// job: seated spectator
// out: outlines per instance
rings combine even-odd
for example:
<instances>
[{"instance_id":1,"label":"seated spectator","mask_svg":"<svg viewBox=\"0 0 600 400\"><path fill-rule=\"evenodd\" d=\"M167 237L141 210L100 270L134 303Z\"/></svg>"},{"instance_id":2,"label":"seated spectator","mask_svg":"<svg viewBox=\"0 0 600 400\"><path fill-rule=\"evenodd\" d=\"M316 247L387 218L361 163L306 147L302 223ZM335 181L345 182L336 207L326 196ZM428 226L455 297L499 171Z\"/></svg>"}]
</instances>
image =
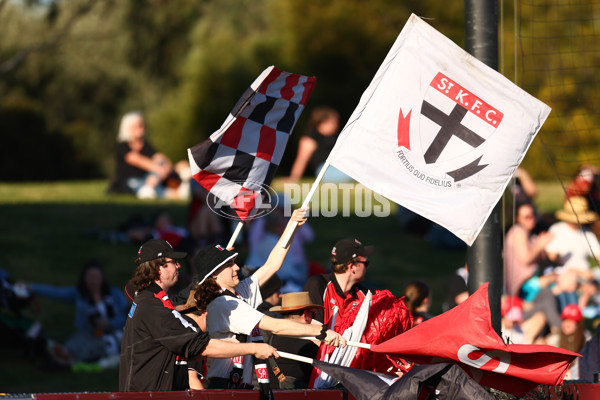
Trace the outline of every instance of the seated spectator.
<instances>
[{"instance_id":1,"label":"seated spectator","mask_svg":"<svg viewBox=\"0 0 600 400\"><path fill-rule=\"evenodd\" d=\"M505 242L505 259L504 277L506 292L509 296L515 296L519 295L531 302L537 294L537 291L529 293L520 293L524 290L523 286L530 278L537 277L539 279L538 286L546 287L555 281L556 276L552 275L539 276L538 262L542 260L545 256L545 247L552 240L553 235L547 232L543 232L536 236L531 235L536 223L535 211L531 204L526 203L518 206L516 212L515 224L510 228L506 235Z\"/></svg>"},{"instance_id":2,"label":"seated spectator","mask_svg":"<svg viewBox=\"0 0 600 400\"><path fill-rule=\"evenodd\" d=\"M4 354L20 349L28 360L38 363L42 370L49 370L64 369L70 365L62 363L62 359L53 357L54 342L46 337L40 322L30 318L28 311L37 309L38 305L33 295L24 282L15 282L10 278L7 270L0 268L0 350Z\"/></svg>"},{"instance_id":3,"label":"seated spectator","mask_svg":"<svg viewBox=\"0 0 600 400\"><path fill-rule=\"evenodd\" d=\"M185 160L180 161L174 166L167 156L155 150L145 137L146 132L144 118L140 112L135 111L125 114L122 118L117 139L115 177L108 191L110 193L132 193L141 198L160 198L185 199L189 197L189 182L191 175L189 163Z\"/></svg>"},{"instance_id":4,"label":"seated spectator","mask_svg":"<svg viewBox=\"0 0 600 400\"><path fill-rule=\"evenodd\" d=\"M445 312L453 308L468 298L469 294L467 285L468 279L468 267L466 263L463 267L457 269L453 275L448 280L446 286L446 296L442 306L442 311Z\"/></svg>"},{"instance_id":5,"label":"seated spectator","mask_svg":"<svg viewBox=\"0 0 600 400\"><path fill-rule=\"evenodd\" d=\"M597 167L590 165L582 165L579 169L572 181L568 182L566 189L566 193L567 197L587 197L591 194L594 183L594 176L600 173Z\"/></svg>"},{"instance_id":6,"label":"seated spectator","mask_svg":"<svg viewBox=\"0 0 600 400\"><path fill-rule=\"evenodd\" d=\"M122 336L122 330L125 324L128 306L127 302L121 290L107 283L102 264L97 261L89 261L81 271L77 285L60 287L38 283L31 283L30 288L35 295L43 296L51 299L73 303L75 307L75 317L74 322L77 330L66 342L64 346L66 353L63 358L72 364L79 362L96 362L102 359L114 359L117 366Z\"/></svg>"},{"instance_id":7,"label":"seated spectator","mask_svg":"<svg viewBox=\"0 0 600 400\"><path fill-rule=\"evenodd\" d=\"M579 288L581 292L578 302L581 309L585 308L589 300L596 293L596 287L592 282L594 278L588 258L600 259L600 244L598 239L590 229L588 225L598 219L598 215L588 209L588 204L585 198L576 196L567 199L564 204L563 209L557 211L555 215L560 221L551 226L549 232L553 234L553 239L546 247L548 258L558 266L564 266L563 270L558 277L558 281L565 280L572 280L574 275L580 283Z\"/></svg>"},{"instance_id":8,"label":"seated spectator","mask_svg":"<svg viewBox=\"0 0 600 400\"><path fill-rule=\"evenodd\" d=\"M308 132L301 137L298 146L297 156L294 162L288 179L292 181L297 181L303 177L307 169L314 177L318 176L337 140L339 133L339 113L330 107L322 106L312 110L308 126ZM342 172L330 165L321 182L349 182L353 180Z\"/></svg>"},{"instance_id":9,"label":"seated spectator","mask_svg":"<svg viewBox=\"0 0 600 400\"><path fill-rule=\"evenodd\" d=\"M521 344L532 344L537 342L546 324L546 319L544 314L540 310L525 320L523 313L522 301L519 297L509 296L505 296L502 300L501 307L502 336L506 343Z\"/></svg>"},{"instance_id":10,"label":"seated spectator","mask_svg":"<svg viewBox=\"0 0 600 400\"><path fill-rule=\"evenodd\" d=\"M404 293L404 301L412 316L413 322L413 327L418 325L424 321L434 317L427 311L429 311L431 296L429 287L425 282L419 281L414 281L407 284Z\"/></svg>"},{"instance_id":11,"label":"seated spectator","mask_svg":"<svg viewBox=\"0 0 600 400\"><path fill-rule=\"evenodd\" d=\"M283 315L283 320L289 320L304 324L311 324L314 314L314 310L323 308L323 306L312 304L311 303L307 292L285 293L281 299L281 306L277 306L270 308L270 312L276 312ZM307 389L313 365L289 359L280 358L277 363L281 371L286 378L283 382L278 382L278 388L285 389ZM319 348L320 342L316 341L305 340L276 335L272 335L270 344L279 350L313 359L316 357Z\"/></svg>"},{"instance_id":12,"label":"seated spectator","mask_svg":"<svg viewBox=\"0 0 600 400\"><path fill-rule=\"evenodd\" d=\"M586 198L588 202L588 208L597 212L600 210L600 169L593 165L582 165L575 176L572 181L568 183L566 190L567 197L571 197L578 196ZM600 220L596 220L591 225L591 229L597 237L600 237Z\"/></svg>"},{"instance_id":13,"label":"seated spectator","mask_svg":"<svg viewBox=\"0 0 600 400\"><path fill-rule=\"evenodd\" d=\"M581 311L576 304L571 304L564 307L561 313L561 331L560 333L558 347L577 353L581 352L590 335L585 329ZM578 359L576 359L569 369L564 379L571 380L579 379L579 374Z\"/></svg>"},{"instance_id":14,"label":"seated spectator","mask_svg":"<svg viewBox=\"0 0 600 400\"><path fill-rule=\"evenodd\" d=\"M535 210L534 201L537 194L537 185L528 172L519 166L514 173L511 182L506 188L504 197L505 201L503 202L504 206L505 221L509 222L515 220L518 206L522 204L531 204ZM537 218L537 209L535 213ZM507 228L510 226L504 226Z\"/></svg>"},{"instance_id":15,"label":"seated spectator","mask_svg":"<svg viewBox=\"0 0 600 400\"><path fill-rule=\"evenodd\" d=\"M162 239L168 241L175 248L179 250L190 250L193 245L191 236L186 227L175 225L172 219L171 213L165 209L160 209L148 219L138 214L132 216L122 223L118 225L116 229L108 231L102 231L95 227L86 229L84 236L90 238L96 238L110 242L111 244L124 243L131 243L140 245L151 239Z\"/></svg>"}]
</instances>

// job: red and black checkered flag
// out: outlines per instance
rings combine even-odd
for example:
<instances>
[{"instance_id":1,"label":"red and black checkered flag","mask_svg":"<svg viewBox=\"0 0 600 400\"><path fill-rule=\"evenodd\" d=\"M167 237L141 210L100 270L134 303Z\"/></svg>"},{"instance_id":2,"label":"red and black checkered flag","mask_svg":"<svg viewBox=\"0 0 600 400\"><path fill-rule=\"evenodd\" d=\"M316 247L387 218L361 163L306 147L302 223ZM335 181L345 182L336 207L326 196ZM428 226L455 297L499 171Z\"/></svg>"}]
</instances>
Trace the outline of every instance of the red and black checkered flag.
<instances>
[{"instance_id":1,"label":"red and black checkered flag","mask_svg":"<svg viewBox=\"0 0 600 400\"><path fill-rule=\"evenodd\" d=\"M208 193L209 206L220 208L219 204L233 210L232 217L236 217L243 221L250 216L265 185L269 185L282 158L289 137L315 86L316 78L285 72L273 66L263 71L239 100L221 127L206 140L187 150L193 177Z\"/></svg>"}]
</instances>

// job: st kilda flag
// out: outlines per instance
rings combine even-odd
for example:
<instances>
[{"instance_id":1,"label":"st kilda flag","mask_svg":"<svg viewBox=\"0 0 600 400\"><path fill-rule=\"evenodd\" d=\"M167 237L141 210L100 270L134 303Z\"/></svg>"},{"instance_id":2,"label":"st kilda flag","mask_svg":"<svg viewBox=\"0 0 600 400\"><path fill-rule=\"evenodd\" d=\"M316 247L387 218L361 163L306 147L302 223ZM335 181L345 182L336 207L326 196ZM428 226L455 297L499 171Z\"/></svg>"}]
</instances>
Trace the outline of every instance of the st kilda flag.
<instances>
[{"instance_id":1,"label":"st kilda flag","mask_svg":"<svg viewBox=\"0 0 600 400\"><path fill-rule=\"evenodd\" d=\"M316 84L316 78L285 72L273 66L264 70L241 97L221 127L206 140L187 150L193 177L206 192L208 206L222 216L243 220L256 215L255 208L262 204L266 188L271 182L283 155L288 139ZM265 205L270 210L270 204Z\"/></svg>"},{"instance_id":2,"label":"st kilda flag","mask_svg":"<svg viewBox=\"0 0 600 400\"><path fill-rule=\"evenodd\" d=\"M395 42L341 133L328 159L331 164L374 191L419 214L445 227L470 246L474 241L548 115L551 108L522 90L499 73L482 63L416 16L412 15Z\"/></svg>"}]
</instances>

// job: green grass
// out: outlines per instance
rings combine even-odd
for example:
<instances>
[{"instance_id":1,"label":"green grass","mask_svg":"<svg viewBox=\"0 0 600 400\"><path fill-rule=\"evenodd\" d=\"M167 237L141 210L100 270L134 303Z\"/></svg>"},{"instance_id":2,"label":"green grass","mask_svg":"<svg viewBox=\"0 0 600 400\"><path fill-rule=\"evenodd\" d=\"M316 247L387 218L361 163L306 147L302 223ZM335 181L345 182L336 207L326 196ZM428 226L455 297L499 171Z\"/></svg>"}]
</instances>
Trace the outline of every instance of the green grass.
<instances>
[{"instance_id":1,"label":"green grass","mask_svg":"<svg viewBox=\"0 0 600 400\"><path fill-rule=\"evenodd\" d=\"M110 283L122 287L132 274L137 246L133 244L112 244L108 242L84 237L83 233L92 226L104 231L113 230L133 215L148 218L163 207L171 213L176 224L183 225L187 214L187 203L170 201L141 201L129 196L106 196L106 181L88 182L0 183L0 247L2 254L2 268L8 270L12 279L61 285L74 285L80 268L87 260L94 258L103 261ZM405 284L414 279L424 280L430 285L433 295L432 313L440 313L446 278L465 262L465 251L444 251L434 248L421 238L404 233L393 214L386 218L352 216L327 218L322 216L308 219L316 233L316 240L306 248L308 257L325 265L332 245L340 238L353 236L377 247L368 272L368 285L374 289L388 289L400 297ZM10 343L3 343L0 355L0 368L4 371L0 386L0 392L18 393L29 392L112 391L117 391L117 370L95 373L45 372L24 357L20 350ZM27 316L41 322L48 337L63 342L73 330L73 307L38 297L39 310L27 310ZM540 185L540 209L551 210L558 208L555 199L562 198L554 193L546 198L545 193L555 189L555 185ZM240 248L241 258L246 254L246 249Z\"/></svg>"}]
</instances>

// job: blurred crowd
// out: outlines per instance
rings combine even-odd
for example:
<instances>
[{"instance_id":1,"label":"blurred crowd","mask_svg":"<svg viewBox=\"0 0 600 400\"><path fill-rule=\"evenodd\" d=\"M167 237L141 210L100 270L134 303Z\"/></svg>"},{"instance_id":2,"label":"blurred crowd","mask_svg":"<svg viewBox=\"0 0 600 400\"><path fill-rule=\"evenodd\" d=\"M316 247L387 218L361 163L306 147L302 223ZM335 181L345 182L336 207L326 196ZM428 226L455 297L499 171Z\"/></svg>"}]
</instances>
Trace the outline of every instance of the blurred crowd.
<instances>
[{"instance_id":1,"label":"blurred crowd","mask_svg":"<svg viewBox=\"0 0 600 400\"><path fill-rule=\"evenodd\" d=\"M121 366L120 390L129 391L219 388L258 388L268 393L263 381L252 378L249 365L267 365L269 388L332 387L331 380L315 369L298 362L272 358L274 348L314 358L337 358L329 344L346 344L340 335L363 317L363 329L355 339L367 337L376 344L436 317L431 311L432 293L426 280L414 280L406 284L403 296L397 297L385 290L369 291L364 283L374 249L351 235L332 243L328 264L307 259L306 250L317 236L306 219L306 210L298 209L290 216L284 215L284 197L267 216L250 221L234 247L246 249L247 255L242 261L236 250L223 248L232 233L231 221L210 211L185 162L173 164L146 140L143 116L136 111L123 116L117 153L117 173L109 192L128 192L142 199L163 197L190 200L186 222L176 224L167 210L160 210L148 221L136 215L109 233L89 229L85 235L118 243L133 243L139 246L134 277L124 288L107 283L103 264L93 259L84 265L75 285L55 286L40 282L16 282L1 269L3 335L23 347L30 358L40 358L44 368L92 371ZM538 188L527 172L519 167L509 188L512 200L511 221L504 235L504 281L501 305L502 337L507 343L553 345L585 355L570 367L567 379L587 379L600 368L599 339L596 327L600 319L600 215L600 171L594 166L582 165L567 185L562 207L550 215L541 214L535 204ZM314 116L310 135L304 138L289 179L298 180L307 169L317 174L323 160L312 159L337 136L339 116L333 109L321 108ZM22 309L35 305L36 295L75 305L73 332L62 344L46 336L40 323L25 317ZM398 218L402 229L424 236L437 249L464 249L464 245L444 229L400 207ZM351 366L401 376L413 365L403 360L372 360L359 350L352 356L338 355ZM467 300L468 265L464 265L448 277L442 303L443 313ZM154 379L155 368L143 369L150 352L162 358L174 376L165 381ZM293 222L300 223L288 247L281 243ZM140 332L154 339L143 352L134 347L145 341ZM388 330L373 326L373 318L385 318ZM362 304L368 296L372 308L361 315ZM253 346L224 346L219 342L232 341ZM314 337L320 340L297 340L289 336Z\"/></svg>"}]
</instances>

